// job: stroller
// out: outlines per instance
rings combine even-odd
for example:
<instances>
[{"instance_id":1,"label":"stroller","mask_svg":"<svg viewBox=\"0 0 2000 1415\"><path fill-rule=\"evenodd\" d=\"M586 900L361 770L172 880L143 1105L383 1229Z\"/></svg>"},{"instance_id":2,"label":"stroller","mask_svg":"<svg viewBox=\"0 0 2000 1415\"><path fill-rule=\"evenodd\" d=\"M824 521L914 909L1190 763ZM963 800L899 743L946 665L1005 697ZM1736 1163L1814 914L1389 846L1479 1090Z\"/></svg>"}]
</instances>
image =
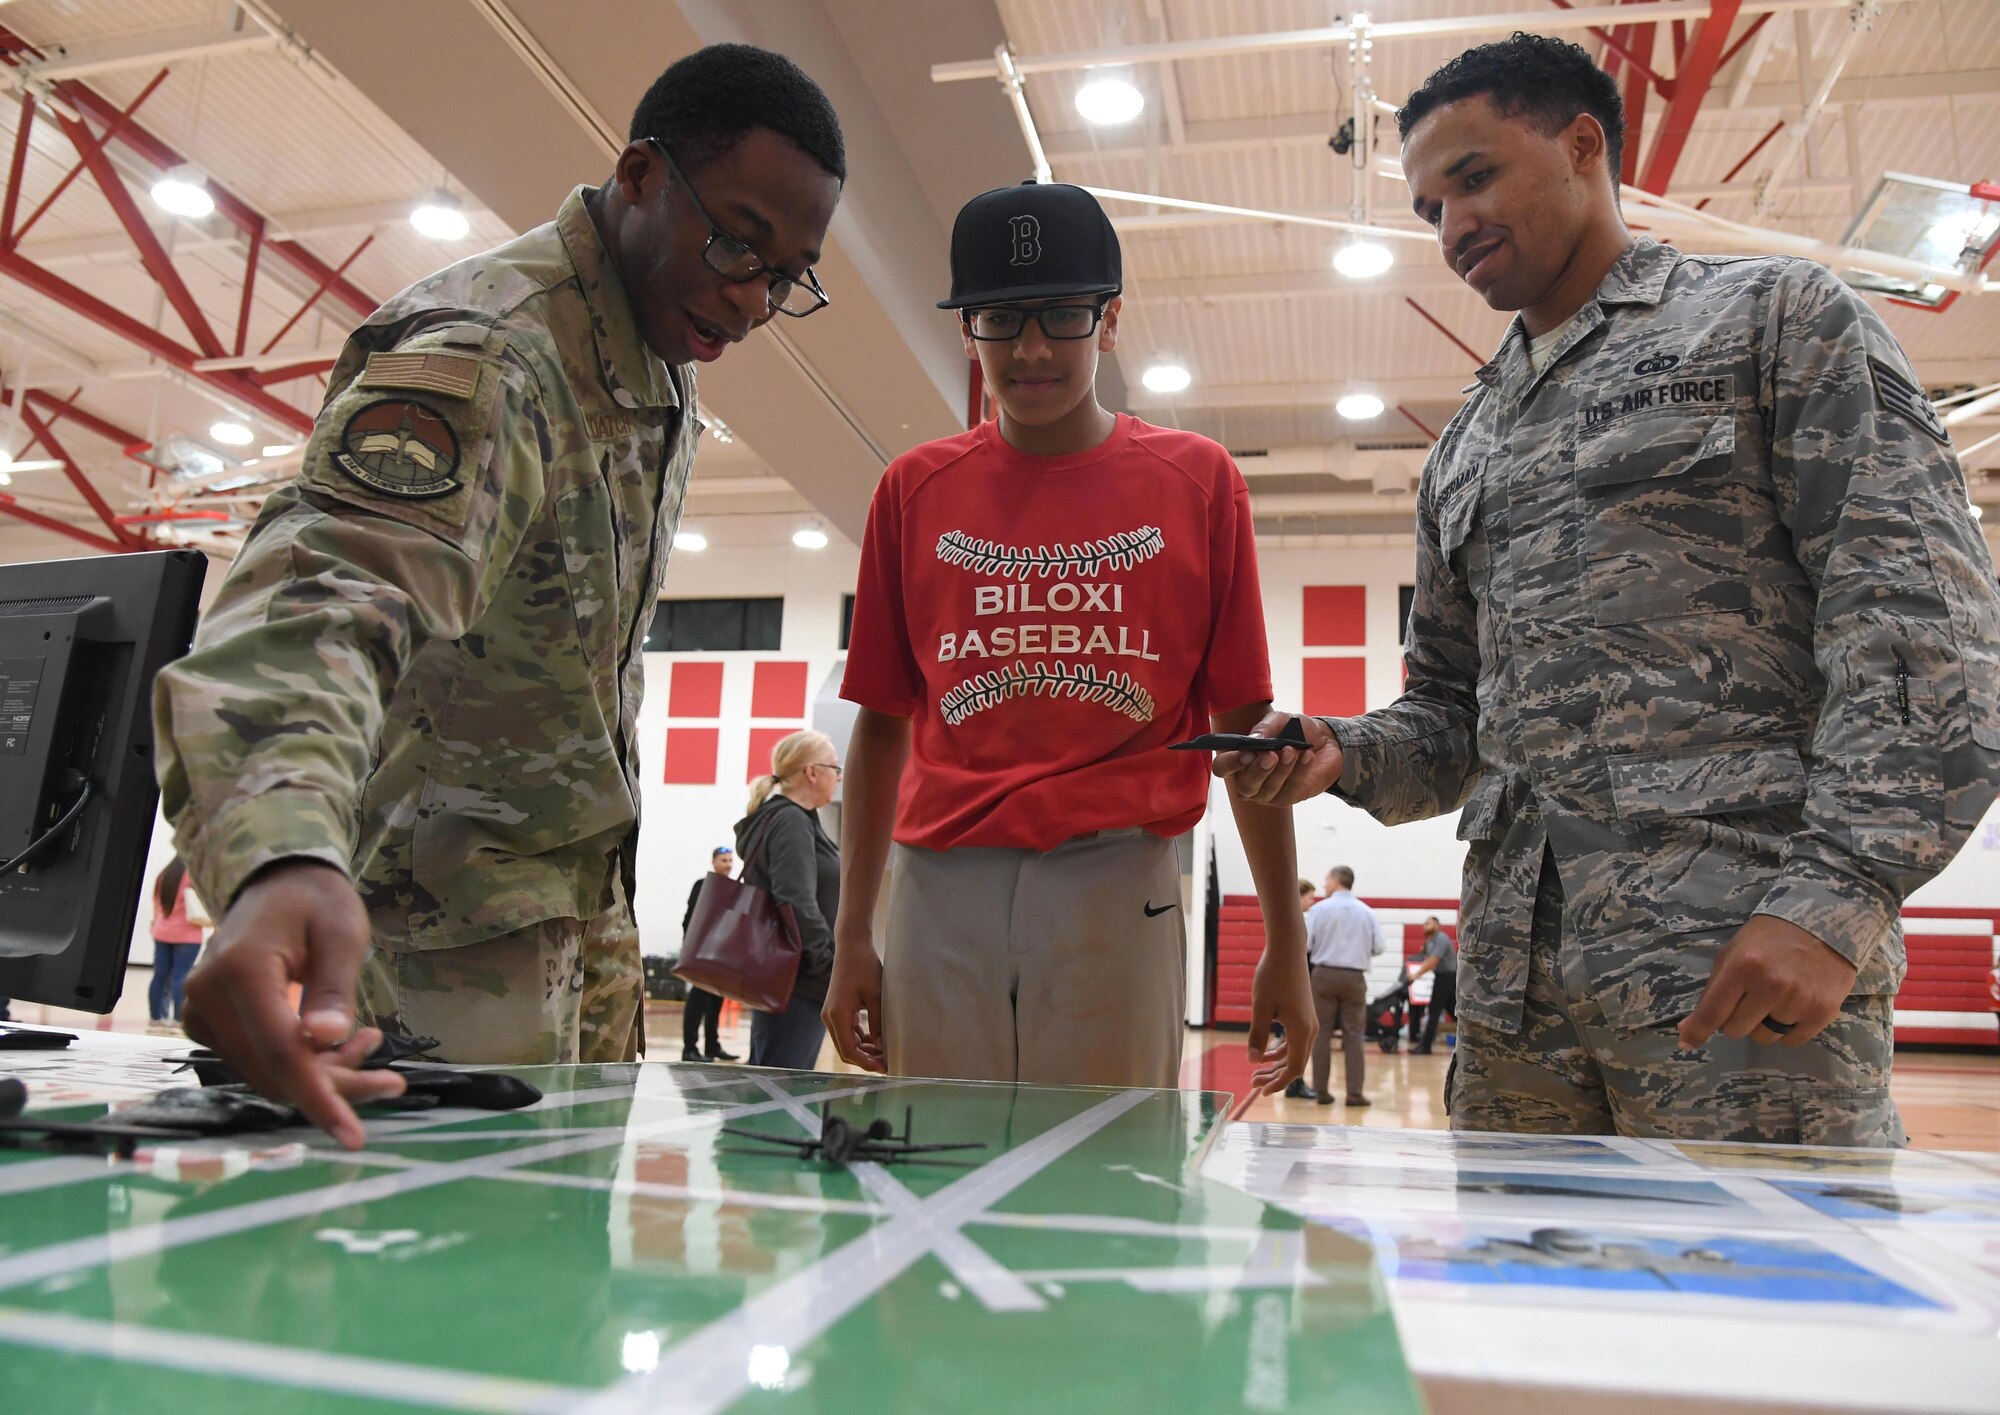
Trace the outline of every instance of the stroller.
<instances>
[{"instance_id":1,"label":"stroller","mask_svg":"<svg viewBox=\"0 0 2000 1415\"><path fill-rule=\"evenodd\" d=\"M1367 1003L1364 1033L1365 1039L1376 1042L1382 1052L1393 1054L1399 1050L1406 1009L1409 1003L1412 979L1406 978L1388 991Z\"/></svg>"}]
</instances>

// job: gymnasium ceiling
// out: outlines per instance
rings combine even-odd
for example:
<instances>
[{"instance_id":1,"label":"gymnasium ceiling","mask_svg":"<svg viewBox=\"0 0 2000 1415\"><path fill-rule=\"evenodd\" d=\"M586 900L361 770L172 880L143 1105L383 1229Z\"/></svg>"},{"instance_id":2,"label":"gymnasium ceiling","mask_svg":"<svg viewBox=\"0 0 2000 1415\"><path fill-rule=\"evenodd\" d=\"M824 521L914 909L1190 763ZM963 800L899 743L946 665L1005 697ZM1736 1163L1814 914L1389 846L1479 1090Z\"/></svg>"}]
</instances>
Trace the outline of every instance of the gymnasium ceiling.
<instances>
[{"instance_id":1,"label":"gymnasium ceiling","mask_svg":"<svg viewBox=\"0 0 2000 1415\"><path fill-rule=\"evenodd\" d=\"M1409 536L1409 478L1506 322L1455 281L1409 218L1389 120L1363 105L1378 142L1366 177L1328 143L1354 112L1356 74L1388 105L1460 48L1525 23L1556 27L1614 62L1647 107L1635 176L1653 192L1789 239L1838 244L1886 170L1961 183L2000 178L2000 6L1985 0L1746 0L1740 5L1648 0L1617 7L1556 0L1379 0L1365 69L1326 31L1352 12L1311 0L628 0L0 0L10 53L0 130L18 174L10 234L0 239L0 445L26 464L1 491L0 561L46 558L168 535L227 552L238 522L288 468L285 453L318 408L322 374L349 324L405 283L549 218L572 186L602 181L635 100L662 67L699 43L745 39L789 52L827 89L844 121L852 173L820 273L835 302L814 318L757 336L702 375L703 400L730 432L702 444L687 520L715 545L781 545L808 519L853 539L886 459L964 425L967 369L949 318L937 312L951 216L965 198L1033 171L1023 126L994 76L935 83L933 65L991 65L1002 43L1021 61L1024 105L1057 181L1304 218L1280 221L1114 199L1129 279L1122 342L1103 379L1108 399L1152 420L1208 433L1241 455L1267 543L1394 544ZM1877 302L1936 397L2000 383L2000 293L1926 312ZM1111 50L1146 99L1137 120L1097 128L1074 105L1083 55ZM1977 500L2000 506L1998 406L1955 423ZM202 220L166 216L148 195L165 168L187 160L207 174L220 208ZM1313 223L1361 217L1397 257L1383 276L1350 281L1330 265L1345 233ZM416 234L408 209L439 186L464 203L468 235L442 244ZM1183 393L1148 392L1142 372L1171 359L1192 376ZM1349 422L1334 405L1357 390L1382 399L1381 415ZM147 462L204 467L216 453L224 471L178 481ZM210 429L231 420L251 428L248 447L221 446ZM1744 248L1689 228L1672 236L1691 249ZM1645 61L1674 99L1632 73ZM1258 37L1319 30L1281 45ZM1410 20L1445 32L1409 38Z\"/></svg>"}]
</instances>

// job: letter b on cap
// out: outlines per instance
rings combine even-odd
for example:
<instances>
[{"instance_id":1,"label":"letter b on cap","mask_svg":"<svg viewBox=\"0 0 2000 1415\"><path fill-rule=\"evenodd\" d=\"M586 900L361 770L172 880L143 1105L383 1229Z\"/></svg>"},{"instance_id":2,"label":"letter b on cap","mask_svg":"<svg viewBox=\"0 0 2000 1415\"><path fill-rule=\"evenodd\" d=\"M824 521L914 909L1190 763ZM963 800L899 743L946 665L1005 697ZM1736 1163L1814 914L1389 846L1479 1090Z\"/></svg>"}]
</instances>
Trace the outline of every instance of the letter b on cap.
<instances>
[{"instance_id":1,"label":"letter b on cap","mask_svg":"<svg viewBox=\"0 0 2000 1415\"><path fill-rule=\"evenodd\" d=\"M1039 237L1039 220L1031 215L1021 215L1010 218L1013 243L1011 264L1016 266L1031 265L1039 261L1042 252Z\"/></svg>"}]
</instances>

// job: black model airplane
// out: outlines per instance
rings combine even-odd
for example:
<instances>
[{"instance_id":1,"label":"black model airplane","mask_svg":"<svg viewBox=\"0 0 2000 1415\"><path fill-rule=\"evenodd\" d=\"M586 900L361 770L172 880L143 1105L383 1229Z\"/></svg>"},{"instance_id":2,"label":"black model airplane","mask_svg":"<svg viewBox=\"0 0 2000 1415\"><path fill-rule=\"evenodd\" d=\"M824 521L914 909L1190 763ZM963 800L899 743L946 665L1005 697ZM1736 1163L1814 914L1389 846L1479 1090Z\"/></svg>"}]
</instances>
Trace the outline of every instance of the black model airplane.
<instances>
[{"instance_id":1,"label":"black model airplane","mask_svg":"<svg viewBox=\"0 0 2000 1415\"><path fill-rule=\"evenodd\" d=\"M890 1163L932 1153L986 1148L983 1142L914 1144L911 1140L913 1109L906 1106L905 1125L900 1136L896 1134L887 1118L876 1118L862 1130L828 1108L821 1108L821 1130L818 1138L782 1136L759 1130L723 1126L722 1133L796 1151L802 1159L818 1159L843 1167L856 1160Z\"/></svg>"}]
</instances>

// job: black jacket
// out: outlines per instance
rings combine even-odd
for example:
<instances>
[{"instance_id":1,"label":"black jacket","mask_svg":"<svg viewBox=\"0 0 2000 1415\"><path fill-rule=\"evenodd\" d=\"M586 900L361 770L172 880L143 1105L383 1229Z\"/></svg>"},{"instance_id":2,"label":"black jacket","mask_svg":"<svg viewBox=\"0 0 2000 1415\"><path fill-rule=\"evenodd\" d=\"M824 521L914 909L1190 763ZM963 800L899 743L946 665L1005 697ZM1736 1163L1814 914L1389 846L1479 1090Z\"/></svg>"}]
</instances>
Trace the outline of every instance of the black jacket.
<instances>
[{"instance_id":1,"label":"black jacket","mask_svg":"<svg viewBox=\"0 0 2000 1415\"><path fill-rule=\"evenodd\" d=\"M774 790L760 809L737 823L735 830L737 856L746 862L742 881L767 890L776 902L791 905L801 938L802 958L794 995L814 1001L825 1000L833 959L833 931L839 900L839 848L823 831L815 814Z\"/></svg>"}]
</instances>

